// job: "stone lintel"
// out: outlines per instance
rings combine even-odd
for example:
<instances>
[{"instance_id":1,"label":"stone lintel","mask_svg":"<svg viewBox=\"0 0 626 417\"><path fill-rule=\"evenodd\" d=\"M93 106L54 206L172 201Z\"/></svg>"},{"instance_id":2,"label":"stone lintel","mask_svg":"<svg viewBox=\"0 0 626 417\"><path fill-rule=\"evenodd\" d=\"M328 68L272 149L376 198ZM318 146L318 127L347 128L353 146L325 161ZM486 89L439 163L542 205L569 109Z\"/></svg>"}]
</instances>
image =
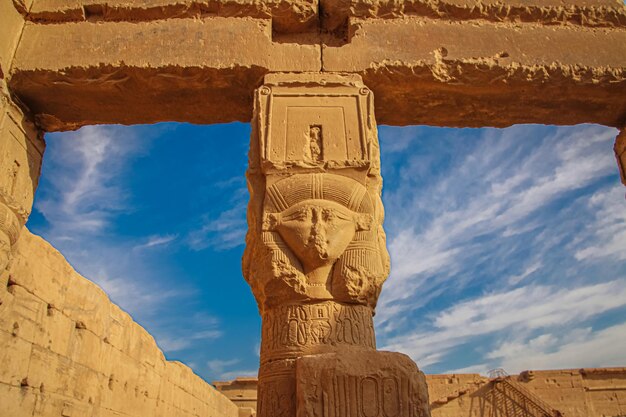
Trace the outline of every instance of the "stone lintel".
<instances>
[{"instance_id":1,"label":"stone lintel","mask_svg":"<svg viewBox=\"0 0 626 417\"><path fill-rule=\"evenodd\" d=\"M592 28L579 26L494 23L486 21L456 22L425 18L373 19L352 19L350 42L343 45L324 45L322 52L314 36L301 38L300 43L272 42L271 21L262 19L209 17L202 19L174 19L149 22L87 22L47 25L27 23L14 62L8 87L32 109L44 131L73 130L83 125L114 123L130 124L176 121L208 124L251 120L254 91L269 72L334 72L359 74L375 94L378 123L393 125L422 124L440 126L473 127L488 126L503 127L518 123L572 124L593 123L622 127L626 116L626 29Z\"/></svg>"},{"instance_id":2,"label":"stone lintel","mask_svg":"<svg viewBox=\"0 0 626 417\"><path fill-rule=\"evenodd\" d=\"M463 127L495 126L503 127L518 123L537 123L566 125L589 122L622 127L626 114L626 30L619 29L480 22L456 22L419 18L353 20L351 42L342 46L323 46L323 71L355 72L362 75L364 83L373 89L376 99L376 113L379 124L403 125L418 124Z\"/></svg>"},{"instance_id":3,"label":"stone lintel","mask_svg":"<svg viewBox=\"0 0 626 417\"><path fill-rule=\"evenodd\" d=\"M254 18L271 19L274 31L280 33L304 32L316 29L318 25L318 0L267 0L263 1L247 0L94 0L35 0L30 8L25 6L20 9L29 21L46 24L54 24L70 22L109 22L113 21L144 22L156 20L185 18L220 17Z\"/></svg>"},{"instance_id":4,"label":"stone lintel","mask_svg":"<svg viewBox=\"0 0 626 417\"><path fill-rule=\"evenodd\" d=\"M271 21L261 19L216 17L203 19L176 19L137 23L121 22L92 23L88 22L53 25L27 24L15 58L10 87L38 116L38 122L47 131L75 129L83 125L112 123L131 124L164 121L182 121L194 123L215 123L251 120L253 90L262 82L263 75L271 71L318 71L320 67L320 45L271 43Z\"/></svg>"},{"instance_id":5,"label":"stone lintel","mask_svg":"<svg viewBox=\"0 0 626 417\"><path fill-rule=\"evenodd\" d=\"M550 25L574 25L594 27L626 27L626 8L621 0L569 0L565 2L558 0L417 0L391 1L350 0L320 0L320 5L323 11L323 24L329 30L337 30L351 18L378 19L395 19L410 16L419 16L452 21L477 20L496 22L529 22Z\"/></svg>"},{"instance_id":6,"label":"stone lintel","mask_svg":"<svg viewBox=\"0 0 626 417\"><path fill-rule=\"evenodd\" d=\"M419 16L449 20L484 20L496 22L531 22L554 25L568 24L595 27L611 27L626 26L626 9L620 0L570 0L565 4L558 0L415 0L395 1L347 0L272 0L266 1L242 0L108 0L51 0L21 1L17 0L13 2L28 21L48 24L85 21L131 21L135 22L176 18L197 18L205 16L272 18L275 33L295 33L315 30L321 22L324 30L333 31L343 27L350 18L394 19L409 16Z\"/></svg>"}]
</instances>

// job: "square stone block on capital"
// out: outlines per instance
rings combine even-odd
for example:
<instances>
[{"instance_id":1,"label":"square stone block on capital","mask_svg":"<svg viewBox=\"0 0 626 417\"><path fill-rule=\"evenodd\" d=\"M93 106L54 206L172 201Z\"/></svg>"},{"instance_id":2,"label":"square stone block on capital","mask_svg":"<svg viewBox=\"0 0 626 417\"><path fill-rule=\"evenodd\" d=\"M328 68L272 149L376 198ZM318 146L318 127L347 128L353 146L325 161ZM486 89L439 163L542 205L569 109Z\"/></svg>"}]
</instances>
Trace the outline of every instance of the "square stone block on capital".
<instances>
[{"instance_id":1,"label":"square stone block on capital","mask_svg":"<svg viewBox=\"0 0 626 417\"><path fill-rule=\"evenodd\" d=\"M327 354L304 356L296 360L296 385L297 417L429 417L430 413L427 385L424 375L409 357L399 353L357 349L351 348Z\"/></svg>"}]
</instances>

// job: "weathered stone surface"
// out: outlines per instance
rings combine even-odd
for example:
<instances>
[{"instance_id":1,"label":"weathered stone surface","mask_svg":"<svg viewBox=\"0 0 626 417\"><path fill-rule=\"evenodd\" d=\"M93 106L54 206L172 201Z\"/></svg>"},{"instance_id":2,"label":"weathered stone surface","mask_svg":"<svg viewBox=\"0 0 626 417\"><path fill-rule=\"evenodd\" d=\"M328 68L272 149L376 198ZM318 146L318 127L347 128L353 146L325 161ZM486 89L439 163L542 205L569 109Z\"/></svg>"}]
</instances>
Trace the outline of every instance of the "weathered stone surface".
<instances>
[{"instance_id":1,"label":"weathered stone surface","mask_svg":"<svg viewBox=\"0 0 626 417\"><path fill-rule=\"evenodd\" d=\"M241 120L249 121L252 107L252 91L261 83L263 75L271 71L318 71L320 67L320 46L315 44L272 43L271 21L262 19L213 17L202 19L176 19L134 23L129 22L79 23L56 25L27 24L17 52L9 88L23 99L38 117L38 122L47 131L72 129L86 124L113 123L127 124L174 120L202 123L214 123Z\"/></svg>"},{"instance_id":2,"label":"weathered stone surface","mask_svg":"<svg viewBox=\"0 0 626 417\"><path fill-rule=\"evenodd\" d=\"M506 126L516 123L572 124L590 122L621 127L626 116L626 32L620 29L597 29L566 26L550 26L484 22L457 22L418 18L353 20L350 43L342 46L323 46L323 71L342 71L359 73L376 94L376 112L379 123L399 125L424 124L451 126Z\"/></svg>"},{"instance_id":3,"label":"weathered stone surface","mask_svg":"<svg viewBox=\"0 0 626 417\"><path fill-rule=\"evenodd\" d=\"M239 417L238 407L197 376L183 364L166 361L152 337L109 300L102 290L76 273L59 253L42 239L24 229L16 245L13 259L7 271L0 273L2 288L8 288L0 292L0 396L3 412L9 411L11 416L51 417L55 416L176 416Z\"/></svg>"},{"instance_id":4,"label":"weathered stone surface","mask_svg":"<svg viewBox=\"0 0 626 417\"><path fill-rule=\"evenodd\" d=\"M258 379L250 377L239 377L232 381L215 381L211 383L215 388L227 397L240 408L240 417L250 417L256 414L257 398L257 391Z\"/></svg>"},{"instance_id":5,"label":"weathered stone surface","mask_svg":"<svg viewBox=\"0 0 626 417\"><path fill-rule=\"evenodd\" d=\"M346 30L335 35L310 32L273 36L277 15L263 17L244 10L268 7L287 12L286 3L228 2L218 7L233 6L228 13L155 20L133 19L127 16L141 16L182 7L182 3L140 2L127 7L126 0L93 7L110 17L97 22L87 21L53 24L27 24L8 85L32 109L44 130L66 130L92 123L150 123L167 120L208 123L251 120L252 91L259 86L264 75L273 71L324 71L357 72L374 91L379 123L399 125L420 124L447 126L506 126L516 123L572 124L590 122L621 127L626 118L625 53L626 37L623 21L625 7L613 1L578 1L566 7L552 0L476 3L464 0L400 2L331 2L321 8L325 21L350 19ZM308 16L313 4L295 2L293 9ZM76 10L85 10L79 1L75 2ZM185 2L184 7L195 7L193 2Z\"/></svg>"},{"instance_id":6,"label":"weathered stone surface","mask_svg":"<svg viewBox=\"0 0 626 417\"><path fill-rule=\"evenodd\" d=\"M344 77L328 74L297 75L288 74L267 76L266 84L258 90L248 173L251 196L248 213L249 230L243 268L244 275L252 287L262 312L271 307L296 303L330 301L374 307L381 287L389 271L389 259L382 227L383 215L378 141L370 91L355 77Z\"/></svg>"},{"instance_id":7,"label":"weathered stone surface","mask_svg":"<svg viewBox=\"0 0 626 417\"><path fill-rule=\"evenodd\" d=\"M10 65L24 25L24 19L15 8L10 0L0 1L0 75L0 80L4 79L9 74Z\"/></svg>"},{"instance_id":8,"label":"weathered stone surface","mask_svg":"<svg viewBox=\"0 0 626 417\"><path fill-rule=\"evenodd\" d=\"M26 222L31 212L35 191L39 178L42 159L45 146L43 139L43 133L39 131L24 113L10 98L4 88L4 80L0 80L0 249L0 273L4 270L8 263L11 256L11 250L18 238L22 227Z\"/></svg>"},{"instance_id":9,"label":"weathered stone surface","mask_svg":"<svg viewBox=\"0 0 626 417\"><path fill-rule=\"evenodd\" d=\"M246 17L272 19L273 30L280 33L303 32L318 27L318 0L190 0L116 0L112 1L92 0L37 0L25 15L28 20L40 23L56 23L78 21L125 21L134 22L178 18L200 18L208 16L233 17Z\"/></svg>"},{"instance_id":10,"label":"weathered stone surface","mask_svg":"<svg viewBox=\"0 0 626 417\"><path fill-rule=\"evenodd\" d=\"M328 357L330 366L339 366L334 362L352 357L346 366L357 365L353 368L363 379L378 375L381 384L391 378L397 385L413 379L403 374L407 366L417 371L417 367L406 357L383 353L377 355L372 315L383 284L389 272L389 258L383 226L384 215L381 197L380 155L373 109L373 96L357 75L318 74L274 74L266 76L264 85L257 90L247 179L251 196L248 208L248 230L242 270L256 298L263 321L258 396L259 417L322 415L323 410L311 411L312 403L320 405L321 397L313 399L307 391L303 402L297 393L306 377L303 373L296 382L296 364L305 357L326 359L325 354L343 353ZM428 416L428 402L419 400L422 407L413 407L413 394L407 394L390 406L402 409L407 417ZM325 398L325 408L342 409L347 398ZM305 366L311 386L318 386L319 375ZM414 392L426 395L424 384ZM353 416L339 413L332 416ZM313 359L312 368L319 367ZM393 393L400 395L400 387Z\"/></svg>"},{"instance_id":11,"label":"weathered stone surface","mask_svg":"<svg viewBox=\"0 0 626 417\"><path fill-rule=\"evenodd\" d=\"M418 16L455 21L460 20L473 20L477 19L498 22L534 22L544 24L567 24L597 27L617 27L626 25L626 8L621 0L569 0L565 3L559 0L438 0L373 1L369 0L321 0L321 6L324 12L324 25L329 30L334 30L345 23L351 18L377 18L381 19L400 18L407 16Z\"/></svg>"},{"instance_id":12,"label":"weathered stone surface","mask_svg":"<svg viewBox=\"0 0 626 417\"><path fill-rule=\"evenodd\" d=\"M296 377L297 417L353 417L357 416L422 417L430 416L430 411L426 381L423 373L419 371L413 361L405 355L398 353L356 349L346 349L333 353L300 357L296 362Z\"/></svg>"},{"instance_id":13,"label":"weathered stone surface","mask_svg":"<svg viewBox=\"0 0 626 417\"><path fill-rule=\"evenodd\" d=\"M516 383L546 404L568 416L584 417L620 416L626 414L626 368L585 368L573 370L557 370L527 371L512 377ZM494 414L492 384L489 379L477 374L445 374L441 375L426 375L432 417L486 416ZM248 379L248 385L253 383ZM223 392L230 397L229 392ZM234 401L237 397L231 397Z\"/></svg>"}]
</instances>

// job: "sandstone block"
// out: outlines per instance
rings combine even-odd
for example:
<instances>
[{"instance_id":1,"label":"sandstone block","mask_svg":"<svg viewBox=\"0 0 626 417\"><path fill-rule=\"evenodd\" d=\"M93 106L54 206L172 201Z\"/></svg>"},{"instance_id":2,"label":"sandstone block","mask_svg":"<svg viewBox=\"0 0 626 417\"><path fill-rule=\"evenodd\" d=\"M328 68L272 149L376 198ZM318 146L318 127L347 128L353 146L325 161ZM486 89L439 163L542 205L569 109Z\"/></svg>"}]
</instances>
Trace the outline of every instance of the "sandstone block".
<instances>
[{"instance_id":1,"label":"sandstone block","mask_svg":"<svg viewBox=\"0 0 626 417\"><path fill-rule=\"evenodd\" d=\"M273 29L278 32L302 32L316 28L318 23L318 0L267 0L262 2L251 0L194 0L190 1L176 0L144 0L140 1L126 0L103 1L95 0L37 0L26 16L31 21L45 23L56 23L74 21L134 21L134 22L186 17L191 18L199 18L208 16L265 18L272 19Z\"/></svg>"},{"instance_id":2,"label":"sandstone block","mask_svg":"<svg viewBox=\"0 0 626 417\"><path fill-rule=\"evenodd\" d=\"M106 345L98 336L86 329L80 329L72 326L71 332L68 338L68 347L65 355L73 362L84 366L101 374L104 367L103 361L109 360L103 354L107 352Z\"/></svg>"},{"instance_id":3,"label":"sandstone block","mask_svg":"<svg viewBox=\"0 0 626 417\"><path fill-rule=\"evenodd\" d=\"M423 124L446 126L506 126L516 123L576 124L585 121L621 127L626 108L622 98L626 93L626 32L620 29L494 23L483 21L464 22L408 17L401 19L365 19L352 21L350 42L341 46L324 45L324 71L358 72L376 96L376 115L379 123L398 125Z\"/></svg>"},{"instance_id":4,"label":"sandstone block","mask_svg":"<svg viewBox=\"0 0 626 417\"><path fill-rule=\"evenodd\" d=\"M323 24L328 31L337 30L351 18L394 19L410 16L421 16L430 18L454 21L473 20L482 20L496 22L530 22L548 25L581 25L595 27L610 27L626 25L626 9L620 0L600 0L596 1L580 0L570 0L566 3L556 0L508 0L504 1L492 0L416 0L392 1L347 0L321 0L321 5L325 13Z\"/></svg>"},{"instance_id":5,"label":"sandstone block","mask_svg":"<svg viewBox=\"0 0 626 417\"><path fill-rule=\"evenodd\" d=\"M24 23L24 19L10 1L5 0L0 2L0 15L2 18L2 25L0 25L0 79L4 78L8 75L12 58L18 42Z\"/></svg>"},{"instance_id":6,"label":"sandstone block","mask_svg":"<svg viewBox=\"0 0 626 417\"><path fill-rule=\"evenodd\" d=\"M331 416L336 417L370 416L419 417L430 415L427 387L424 375L406 355L389 352L379 352L371 350L346 349L335 353L305 356L296 360L296 370L297 417Z\"/></svg>"},{"instance_id":7,"label":"sandstone block","mask_svg":"<svg viewBox=\"0 0 626 417\"><path fill-rule=\"evenodd\" d=\"M209 123L250 120L252 105L252 93L266 73L272 71L318 71L321 65L319 44L273 43L271 23L266 19L213 17L202 19L175 19L146 22L107 22L96 24L88 22L54 25L27 24L16 55L10 88L27 103L47 131L61 130L97 123L134 123L175 120ZM148 96L138 91L152 91Z\"/></svg>"},{"instance_id":8,"label":"sandstone block","mask_svg":"<svg viewBox=\"0 0 626 417\"><path fill-rule=\"evenodd\" d=\"M47 312L47 304L43 302L37 297L33 295L19 285L13 285L8 288L13 296L13 301L11 305L11 309L3 320L4 330L9 331L13 334L33 343L45 343L41 335L44 332L41 325Z\"/></svg>"},{"instance_id":9,"label":"sandstone block","mask_svg":"<svg viewBox=\"0 0 626 417\"><path fill-rule=\"evenodd\" d=\"M0 345L3 349L0 349L0 386L6 384L17 388L27 377L32 347L31 343L6 331L0 330Z\"/></svg>"},{"instance_id":10,"label":"sandstone block","mask_svg":"<svg viewBox=\"0 0 626 417\"><path fill-rule=\"evenodd\" d=\"M35 409L35 404L38 398L32 391L27 388L16 386L0 384L0 398L2 398L2 411L3 415L13 417L32 417Z\"/></svg>"},{"instance_id":11,"label":"sandstone block","mask_svg":"<svg viewBox=\"0 0 626 417\"><path fill-rule=\"evenodd\" d=\"M94 406L87 402L78 401L67 396L54 393L46 393L42 393L37 394L37 400L34 411L35 415L48 416L75 417L92 417Z\"/></svg>"},{"instance_id":12,"label":"sandstone block","mask_svg":"<svg viewBox=\"0 0 626 417\"><path fill-rule=\"evenodd\" d=\"M99 374L92 370L79 364L73 362L67 358L56 354L46 349L33 345L32 354L27 375L28 385L34 387L39 387L43 384L45 391L76 399L81 402L88 402L89 398L97 398L100 390Z\"/></svg>"},{"instance_id":13,"label":"sandstone block","mask_svg":"<svg viewBox=\"0 0 626 417\"><path fill-rule=\"evenodd\" d=\"M67 417L104 415L134 417L153 416L158 417L211 415L229 417L238 417L237 407L181 364L169 364L158 349L152 337L116 306L112 305L102 291L76 273L59 253L50 247L46 242L24 230L16 246L15 256L9 268L2 278L9 286L0 297L0 416L8 409L11 417L21 415L22 408L31 417L63 416ZM18 388L8 390L6 383ZM44 300L54 300L54 304Z\"/></svg>"},{"instance_id":14,"label":"sandstone block","mask_svg":"<svg viewBox=\"0 0 626 417\"><path fill-rule=\"evenodd\" d=\"M42 300L57 309L61 310L63 306L65 295L72 272L71 268L60 253L45 243L41 237L33 235L25 230L26 237L19 240L15 247L16 254L11 266L11 279L21 287L26 288ZM37 262L32 261L37 258Z\"/></svg>"}]
</instances>

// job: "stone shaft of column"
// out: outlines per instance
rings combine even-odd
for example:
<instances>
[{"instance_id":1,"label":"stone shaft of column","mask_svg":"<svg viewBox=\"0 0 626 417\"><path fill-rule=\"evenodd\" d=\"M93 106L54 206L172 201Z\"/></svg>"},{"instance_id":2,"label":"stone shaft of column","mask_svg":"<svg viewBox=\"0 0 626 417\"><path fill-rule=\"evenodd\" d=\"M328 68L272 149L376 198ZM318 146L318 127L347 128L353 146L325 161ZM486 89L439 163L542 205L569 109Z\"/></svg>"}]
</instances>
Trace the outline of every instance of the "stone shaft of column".
<instances>
[{"instance_id":1,"label":"stone shaft of column","mask_svg":"<svg viewBox=\"0 0 626 417\"><path fill-rule=\"evenodd\" d=\"M313 417L324 411L326 417L352 417L359 407L378 416L378 410L404 410L402 415L415 417L428 415L424 378L410 359L400 354L377 352L372 319L377 299L390 267L383 226L384 213L381 198L380 158L372 94L357 75L313 74L269 74L256 93L249 163L247 175L251 197L248 209L248 231L243 262L244 275L256 297L263 322L259 378L258 411L260 417ZM342 363L339 375L324 363ZM357 391L368 392L375 397L363 399ZM323 382L316 391L316 374ZM341 390L336 387L338 379L342 381Z\"/></svg>"}]
</instances>

